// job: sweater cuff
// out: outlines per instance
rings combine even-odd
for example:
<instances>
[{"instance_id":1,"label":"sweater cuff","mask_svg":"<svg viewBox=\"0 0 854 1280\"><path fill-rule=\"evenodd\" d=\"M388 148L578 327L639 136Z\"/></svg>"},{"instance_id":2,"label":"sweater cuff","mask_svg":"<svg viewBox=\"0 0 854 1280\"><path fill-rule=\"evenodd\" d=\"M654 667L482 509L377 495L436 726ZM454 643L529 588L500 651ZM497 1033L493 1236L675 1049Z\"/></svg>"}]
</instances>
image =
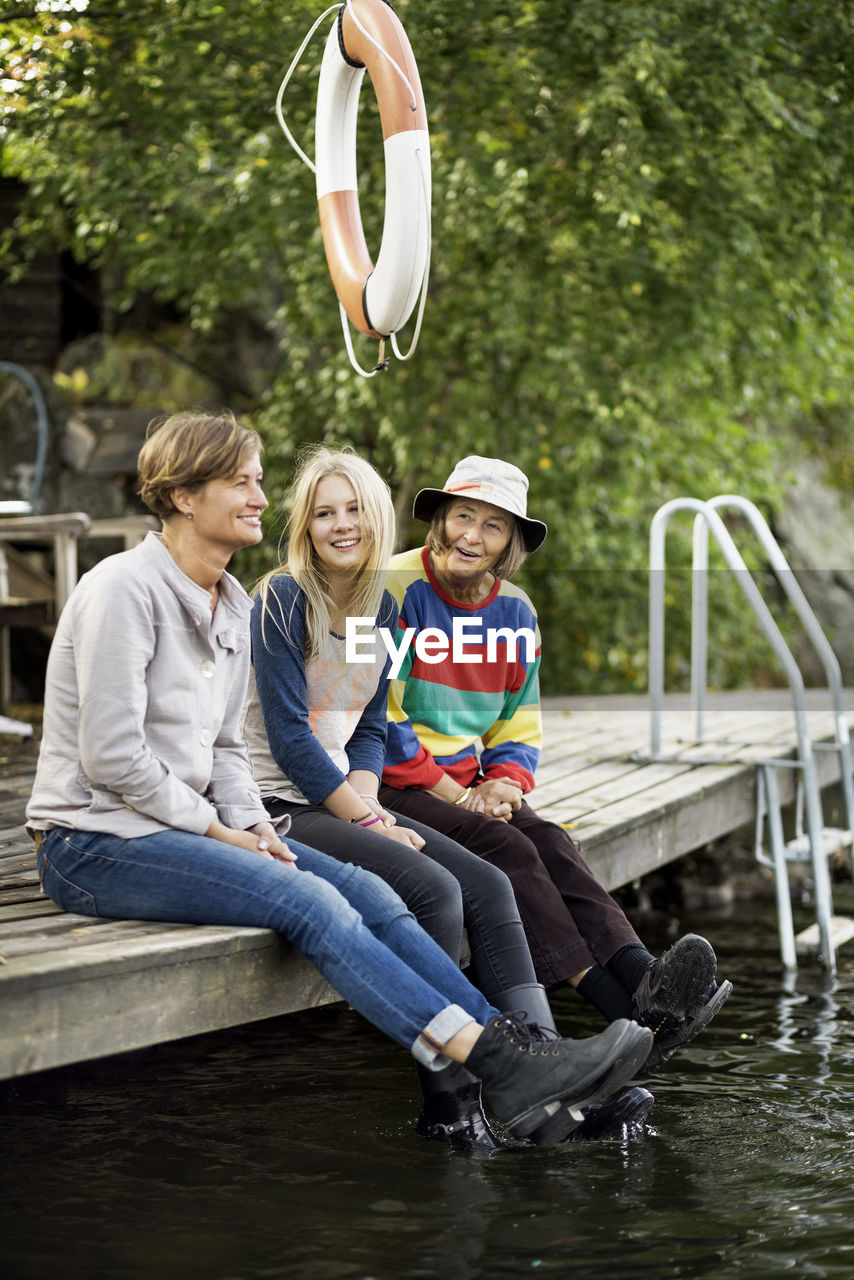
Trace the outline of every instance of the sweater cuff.
<instances>
[{"instance_id":1,"label":"sweater cuff","mask_svg":"<svg viewBox=\"0 0 854 1280\"><path fill-rule=\"evenodd\" d=\"M386 784L399 789L409 788L427 790L437 785L445 773L432 757L423 752L421 758L398 765L386 765L383 770L382 779Z\"/></svg>"},{"instance_id":2,"label":"sweater cuff","mask_svg":"<svg viewBox=\"0 0 854 1280\"><path fill-rule=\"evenodd\" d=\"M530 771L521 766L509 761L505 761L488 767L484 772L484 778L489 779L497 779L506 777L511 779L520 786L524 795L534 790L535 780Z\"/></svg>"}]
</instances>

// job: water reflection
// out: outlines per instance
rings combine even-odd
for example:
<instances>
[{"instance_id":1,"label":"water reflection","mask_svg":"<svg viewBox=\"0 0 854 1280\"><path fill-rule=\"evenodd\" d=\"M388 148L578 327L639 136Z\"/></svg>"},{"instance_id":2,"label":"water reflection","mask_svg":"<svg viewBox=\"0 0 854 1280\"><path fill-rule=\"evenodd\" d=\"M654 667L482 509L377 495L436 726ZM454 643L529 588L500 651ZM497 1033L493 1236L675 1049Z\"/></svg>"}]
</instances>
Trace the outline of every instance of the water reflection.
<instances>
[{"instance_id":1,"label":"water reflection","mask_svg":"<svg viewBox=\"0 0 854 1280\"><path fill-rule=\"evenodd\" d=\"M413 1133L417 1091L409 1061L346 1009L323 1010L0 1086L0 1272L5 1280L40 1280L60 1274L80 1280L369 1280L405 1280L452 1275L463 1280L554 1273L584 1280L627 1275L643 1280L695 1277L850 1277L854 1272L851 1167L854 1150L854 945L843 950L835 983L809 963L787 985L781 981L774 918L752 910L725 920L690 921L711 935L737 992L710 1030L652 1081L657 1101L646 1132L633 1138L477 1160L418 1142ZM577 1035L598 1030L597 1018L568 993L558 1001L558 1021Z\"/></svg>"},{"instance_id":2,"label":"water reflection","mask_svg":"<svg viewBox=\"0 0 854 1280\"><path fill-rule=\"evenodd\" d=\"M832 1075L832 1056L837 1039L840 1006L835 997L838 987L837 981L829 977L812 981L813 992L798 992L798 975L788 973L783 980L784 989L777 1003L779 1034L771 1044L781 1052L802 1053L805 1040L809 1040L817 1059L814 1083L819 1084Z\"/></svg>"}]
</instances>

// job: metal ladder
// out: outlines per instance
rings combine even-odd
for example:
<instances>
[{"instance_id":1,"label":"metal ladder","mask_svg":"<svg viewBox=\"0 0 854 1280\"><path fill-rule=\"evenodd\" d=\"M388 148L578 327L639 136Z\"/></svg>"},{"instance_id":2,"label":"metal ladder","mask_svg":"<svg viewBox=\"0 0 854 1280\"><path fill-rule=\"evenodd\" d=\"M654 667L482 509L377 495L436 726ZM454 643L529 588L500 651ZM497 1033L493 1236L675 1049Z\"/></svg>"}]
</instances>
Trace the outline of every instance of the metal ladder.
<instances>
[{"instance_id":1,"label":"metal ladder","mask_svg":"<svg viewBox=\"0 0 854 1280\"><path fill-rule=\"evenodd\" d=\"M678 511L695 512L692 561L691 702L695 723L695 742L702 743L706 688L708 632L708 545L711 532L786 674L792 696L797 738L797 756L793 759L771 759L757 763L756 853L760 861L774 869L782 962L787 971L797 968L797 950L817 952L830 974L836 971L836 948L854 936L854 921L834 916L827 857L841 846L851 848L854 825L854 786L849 729L844 709L840 666L766 521L754 504L741 496L725 494L706 501L690 498L675 499L663 505L653 518L650 533L650 630L651 760L666 760L661 749L661 716L664 688L665 537L670 518ZM780 584L824 666L834 710L835 734L833 742L812 744L808 731L803 677L794 658L718 510L732 508L748 519ZM824 823L814 752L831 751L838 755L847 829L827 828ZM812 873L817 923L795 939L788 868L790 862L809 862ZM785 769L796 772L796 834L789 842L784 836L779 774ZM765 852L764 830L767 824L770 854Z\"/></svg>"}]
</instances>

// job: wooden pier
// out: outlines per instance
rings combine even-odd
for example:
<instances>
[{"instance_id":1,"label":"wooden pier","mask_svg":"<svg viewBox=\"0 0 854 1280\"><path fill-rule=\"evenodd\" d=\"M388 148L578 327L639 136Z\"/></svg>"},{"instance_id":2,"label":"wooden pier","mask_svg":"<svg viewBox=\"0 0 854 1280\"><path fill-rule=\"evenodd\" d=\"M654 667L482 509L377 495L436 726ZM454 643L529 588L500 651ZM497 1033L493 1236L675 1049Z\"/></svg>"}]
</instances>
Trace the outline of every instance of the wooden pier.
<instances>
[{"instance_id":1,"label":"wooden pier","mask_svg":"<svg viewBox=\"0 0 854 1280\"><path fill-rule=\"evenodd\" d=\"M264 929L176 925L95 919L64 913L40 892L32 843L24 831L24 810L34 771L34 743L0 735L0 1072L7 1078L328 1003L339 998L312 966L274 933ZM703 744L694 743L687 697L667 698L663 720L663 762L642 759L649 747L649 705L646 697L552 698L544 703L546 743L532 802L541 814L567 826L600 880L609 888L620 887L754 820L756 799L756 761L795 754L794 720L790 694L746 691L709 697ZM813 742L832 741L835 720L826 690L808 694L810 734ZM835 752L818 752L817 763L822 788L838 781L839 767ZM785 771L783 801L792 801L794 778ZM854 724L854 693L845 715Z\"/></svg>"}]
</instances>

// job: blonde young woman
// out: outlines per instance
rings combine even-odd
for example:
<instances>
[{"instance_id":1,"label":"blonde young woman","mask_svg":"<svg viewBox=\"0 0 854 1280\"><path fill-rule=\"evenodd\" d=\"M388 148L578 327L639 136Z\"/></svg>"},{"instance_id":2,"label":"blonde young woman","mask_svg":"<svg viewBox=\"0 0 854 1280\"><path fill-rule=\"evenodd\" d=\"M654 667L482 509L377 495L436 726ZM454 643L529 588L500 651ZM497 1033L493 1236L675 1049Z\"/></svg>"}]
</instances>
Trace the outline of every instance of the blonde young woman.
<instances>
[{"instance_id":1,"label":"blonde young woman","mask_svg":"<svg viewBox=\"0 0 854 1280\"><path fill-rule=\"evenodd\" d=\"M228 414L176 414L152 433L139 455L140 495L164 525L135 549L106 559L82 578L62 613L48 661L41 754L27 815L45 891L65 910L94 916L269 927L278 931L309 957L340 994L433 1073L452 1062L464 1064L483 1082L495 1111L517 1137L545 1145L562 1140L575 1126L574 1109L609 1095L631 1077L648 1048L649 1033L630 1022L584 1042L554 1041L545 1054L524 1026L491 1005L421 928L383 880L280 836L287 825L271 823L253 779L238 727L249 671L248 596L225 569L234 551L260 541L264 497L258 437Z\"/></svg>"},{"instance_id":2,"label":"blonde young woman","mask_svg":"<svg viewBox=\"0 0 854 1280\"><path fill-rule=\"evenodd\" d=\"M387 485L368 463L351 452L319 448L305 455L288 496L287 548L281 564L260 582L251 619L253 674L243 725L254 773L272 818L289 817L292 836L333 857L376 873L398 893L422 926L454 961L459 961L463 927L469 935L472 980L497 1008L523 1011L527 1022L554 1036L554 1024L544 989L537 982L510 882L502 872L421 823L401 824L376 801L385 750L389 657L375 628L396 629L397 610L384 585L384 568L393 550L394 513ZM418 1128L423 1136L450 1140L458 1149L494 1149L503 1144L483 1117L479 1085L456 1066L439 1073L419 1071L424 1102ZM587 1117L587 1131L646 1111L653 1100L645 1091L634 1091L625 1104ZM372 662L347 661L347 619L363 619L362 650L372 650L363 626L374 623Z\"/></svg>"}]
</instances>

